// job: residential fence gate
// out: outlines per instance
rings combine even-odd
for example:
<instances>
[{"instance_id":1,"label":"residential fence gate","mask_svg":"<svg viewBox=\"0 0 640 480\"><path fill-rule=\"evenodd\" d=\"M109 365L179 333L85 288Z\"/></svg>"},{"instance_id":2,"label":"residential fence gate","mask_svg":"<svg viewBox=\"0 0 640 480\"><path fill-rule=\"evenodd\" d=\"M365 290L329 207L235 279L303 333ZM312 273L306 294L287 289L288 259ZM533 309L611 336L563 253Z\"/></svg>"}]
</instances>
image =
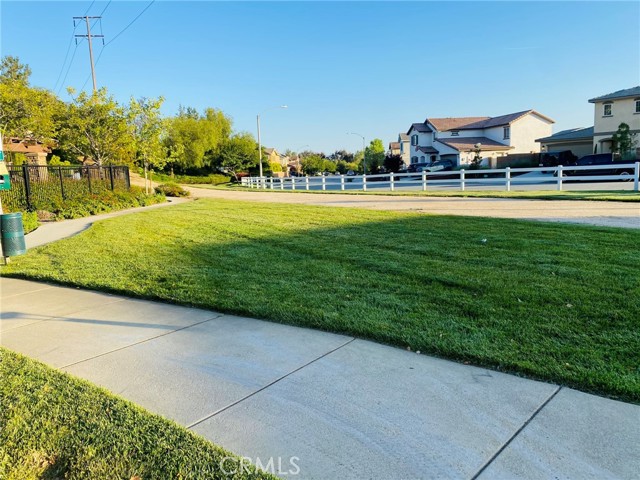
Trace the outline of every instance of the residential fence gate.
<instances>
[{"instance_id":1,"label":"residential fence gate","mask_svg":"<svg viewBox=\"0 0 640 480\"><path fill-rule=\"evenodd\" d=\"M11 186L9 190L0 191L0 198L4 211L35 210L67 200L77 198L107 190L116 191L130 190L129 170L127 166L39 166L27 164L8 168L10 176Z\"/></svg>"}]
</instances>

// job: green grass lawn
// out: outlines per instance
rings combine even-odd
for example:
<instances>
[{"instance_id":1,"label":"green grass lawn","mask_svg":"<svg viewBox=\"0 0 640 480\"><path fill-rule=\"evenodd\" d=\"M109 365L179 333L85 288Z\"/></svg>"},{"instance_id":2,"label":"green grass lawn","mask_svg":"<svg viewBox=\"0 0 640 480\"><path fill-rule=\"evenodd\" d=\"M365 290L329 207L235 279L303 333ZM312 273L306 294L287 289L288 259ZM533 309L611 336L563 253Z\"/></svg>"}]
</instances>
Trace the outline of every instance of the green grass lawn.
<instances>
[{"instance_id":1,"label":"green grass lawn","mask_svg":"<svg viewBox=\"0 0 640 480\"><path fill-rule=\"evenodd\" d=\"M270 475L251 468L231 454L168 420L152 414L97 387L0 347L0 478L4 480L61 479L77 480L98 479L205 479L276 479ZM228 472L237 471L236 475L224 475Z\"/></svg>"},{"instance_id":2,"label":"green grass lawn","mask_svg":"<svg viewBox=\"0 0 640 480\"><path fill-rule=\"evenodd\" d=\"M581 191L558 191L550 190L528 191L512 191L508 192L503 190L487 191L472 190L460 191L421 191L417 190L407 191L392 191L369 190L365 192L351 190L339 191L333 190L329 191L313 190L307 191L300 188L294 191L290 190L279 190L276 185L273 192L283 193L334 194L367 195L407 196L426 197L453 197L476 198L499 198L549 200L576 200L611 201L640 202L640 192L630 191L607 190ZM265 189L254 189L240 186L236 184L228 184L224 185L189 185L192 187L209 189L230 190L256 192L273 191L269 188Z\"/></svg>"},{"instance_id":3,"label":"green grass lawn","mask_svg":"<svg viewBox=\"0 0 640 480\"><path fill-rule=\"evenodd\" d=\"M576 388L636 402L640 400L640 231L497 219L422 215L410 213L216 200L200 200L186 204L99 222L81 235L34 250L1 269L4 275L45 280L202 307L352 335L444 357L568 385Z\"/></svg>"}]
</instances>

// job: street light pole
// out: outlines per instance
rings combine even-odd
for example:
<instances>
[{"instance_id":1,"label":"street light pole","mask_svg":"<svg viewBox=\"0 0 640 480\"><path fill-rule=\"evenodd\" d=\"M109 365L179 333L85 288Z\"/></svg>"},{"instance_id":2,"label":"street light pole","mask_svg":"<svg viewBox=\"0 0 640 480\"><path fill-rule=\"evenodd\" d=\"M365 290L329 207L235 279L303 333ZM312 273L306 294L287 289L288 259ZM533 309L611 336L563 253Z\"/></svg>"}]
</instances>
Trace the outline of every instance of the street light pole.
<instances>
[{"instance_id":1,"label":"street light pole","mask_svg":"<svg viewBox=\"0 0 640 480\"><path fill-rule=\"evenodd\" d=\"M348 132L348 134L350 134L358 136L362 138L363 150L363 172L366 176L366 164L365 149L366 151L365 142L365 138L363 135L356 133L352 132Z\"/></svg>"},{"instance_id":2,"label":"street light pole","mask_svg":"<svg viewBox=\"0 0 640 480\"><path fill-rule=\"evenodd\" d=\"M259 174L261 178L263 177L263 173L262 154L261 146L260 123L260 114L258 114L257 117L257 132L259 151ZM282 106L272 107L266 110L269 110L277 108L281 108L285 109L289 107L286 105L280 105Z\"/></svg>"}]
</instances>

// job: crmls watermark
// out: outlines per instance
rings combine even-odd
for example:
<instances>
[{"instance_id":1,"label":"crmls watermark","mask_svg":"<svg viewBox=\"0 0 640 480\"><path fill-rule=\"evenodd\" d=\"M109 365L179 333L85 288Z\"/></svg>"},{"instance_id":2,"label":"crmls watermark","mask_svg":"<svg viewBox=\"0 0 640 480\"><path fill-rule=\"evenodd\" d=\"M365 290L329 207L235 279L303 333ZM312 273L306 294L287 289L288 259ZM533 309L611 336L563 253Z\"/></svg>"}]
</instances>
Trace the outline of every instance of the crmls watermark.
<instances>
[{"instance_id":1,"label":"crmls watermark","mask_svg":"<svg viewBox=\"0 0 640 480\"><path fill-rule=\"evenodd\" d=\"M289 475L294 476L300 474L299 457L292 456L284 459L281 457L269 457L266 462L260 456L253 459L249 457L224 457L220 462L220 468L225 475L231 475L241 473L250 473L254 467L275 475Z\"/></svg>"}]
</instances>

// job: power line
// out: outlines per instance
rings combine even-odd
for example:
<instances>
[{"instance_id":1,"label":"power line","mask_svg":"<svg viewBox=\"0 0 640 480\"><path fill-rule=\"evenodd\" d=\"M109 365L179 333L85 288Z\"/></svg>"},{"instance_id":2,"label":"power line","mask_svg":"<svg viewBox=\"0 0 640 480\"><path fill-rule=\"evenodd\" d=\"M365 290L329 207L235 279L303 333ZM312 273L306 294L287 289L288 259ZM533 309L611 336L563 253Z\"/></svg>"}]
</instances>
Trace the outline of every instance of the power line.
<instances>
[{"instance_id":1,"label":"power line","mask_svg":"<svg viewBox=\"0 0 640 480\"><path fill-rule=\"evenodd\" d=\"M57 94L59 94L66 80L71 67L77 51L79 43L80 45L84 39L83 39L78 43L77 43L74 50L66 72L60 86L57 91Z\"/></svg>"},{"instance_id":2,"label":"power line","mask_svg":"<svg viewBox=\"0 0 640 480\"><path fill-rule=\"evenodd\" d=\"M153 3L155 3L155 0L152 0L131 22L117 34L108 42L106 43L105 47L112 43L123 33L139 18L150 8Z\"/></svg>"},{"instance_id":3,"label":"power line","mask_svg":"<svg viewBox=\"0 0 640 480\"><path fill-rule=\"evenodd\" d=\"M135 23L151 6L156 0L152 0L132 21L119 32L108 42L104 44L98 55L94 64L94 67L97 66L104 51L106 47L112 43L123 33ZM86 85L90 77L89 75L84 82L80 90L82 91ZM100 15L101 16L110 4L111 2L110 0L103 10Z\"/></svg>"},{"instance_id":4,"label":"power line","mask_svg":"<svg viewBox=\"0 0 640 480\"><path fill-rule=\"evenodd\" d=\"M57 87L66 63L73 41L76 29L78 25L74 24L74 29L72 32L67 49L65 55L64 60L57 78L53 88L54 92L55 91Z\"/></svg>"},{"instance_id":5,"label":"power line","mask_svg":"<svg viewBox=\"0 0 640 480\"><path fill-rule=\"evenodd\" d=\"M87 9L84 15L85 16L87 16L89 11L95 2L95 0L93 0Z\"/></svg>"},{"instance_id":6,"label":"power line","mask_svg":"<svg viewBox=\"0 0 640 480\"><path fill-rule=\"evenodd\" d=\"M112 0L110 0L99 15L101 17L105 12L112 2Z\"/></svg>"}]
</instances>

